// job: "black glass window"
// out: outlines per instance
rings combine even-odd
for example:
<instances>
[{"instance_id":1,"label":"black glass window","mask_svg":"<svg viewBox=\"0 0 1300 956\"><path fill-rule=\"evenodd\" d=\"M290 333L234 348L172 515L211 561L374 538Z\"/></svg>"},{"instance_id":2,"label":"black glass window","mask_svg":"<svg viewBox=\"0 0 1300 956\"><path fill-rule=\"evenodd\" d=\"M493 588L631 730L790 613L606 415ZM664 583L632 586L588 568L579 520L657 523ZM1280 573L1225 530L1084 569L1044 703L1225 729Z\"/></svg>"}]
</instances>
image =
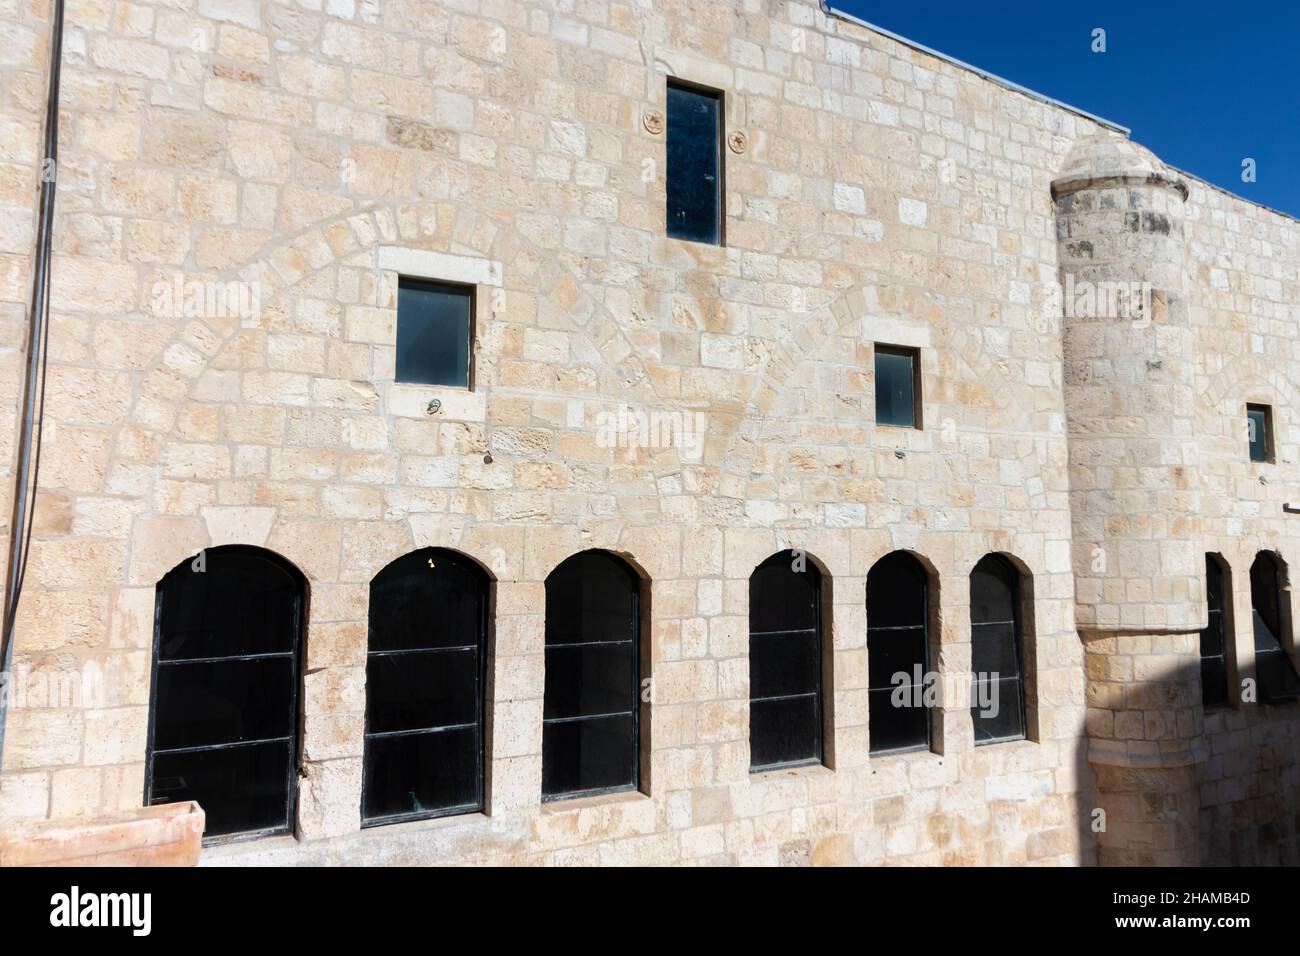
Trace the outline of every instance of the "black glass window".
<instances>
[{"instance_id":1,"label":"black glass window","mask_svg":"<svg viewBox=\"0 0 1300 956\"><path fill-rule=\"evenodd\" d=\"M1227 700L1228 678L1225 653L1227 633L1225 607L1228 597L1225 586L1225 576L1221 562L1212 555L1206 555L1206 569L1208 620L1200 635L1200 659L1203 705L1206 712L1223 708Z\"/></svg>"},{"instance_id":2,"label":"black glass window","mask_svg":"<svg viewBox=\"0 0 1300 956\"><path fill-rule=\"evenodd\" d=\"M822 722L820 622L820 573L803 556L787 550L765 560L750 577L750 730L751 770L755 771L822 761Z\"/></svg>"},{"instance_id":3,"label":"black glass window","mask_svg":"<svg viewBox=\"0 0 1300 956\"><path fill-rule=\"evenodd\" d=\"M877 753L928 748L930 743L930 721L923 682L928 671L928 588L926 571L917 559L903 552L894 552L878 561L869 572L867 583L867 620L870 752Z\"/></svg>"},{"instance_id":4,"label":"black glass window","mask_svg":"<svg viewBox=\"0 0 1300 956\"><path fill-rule=\"evenodd\" d=\"M722 180L721 151L722 99L720 94L669 83L667 90L667 232L670 237L712 244L721 243Z\"/></svg>"},{"instance_id":5,"label":"black glass window","mask_svg":"<svg viewBox=\"0 0 1300 956\"><path fill-rule=\"evenodd\" d=\"M196 800L206 814L205 837L282 832L291 829L297 752L298 696L304 581L299 573L276 555L256 548L228 546L209 549L171 571L158 585L146 791L147 804Z\"/></svg>"},{"instance_id":6,"label":"black glass window","mask_svg":"<svg viewBox=\"0 0 1300 956\"><path fill-rule=\"evenodd\" d=\"M473 290L467 287L403 278L399 280L396 346L396 382L468 387L473 303Z\"/></svg>"},{"instance_id":7,"label":"black glass window","mask_svg":"<svg viewBox=\"0 0 1300 956\"><path fill-rule=\"evenodd\" d=\"M543 727L543 796L547 799L634 788L638 785L639 578L625 562L606 551L588 550L565 560L546 580L544 723Z\"/></svg>"},{"instance_id":8,"label":"black glass window","mask_svg":"<svg viewBox=\"0 0 1300 956\"><path fill-rule=\"evenodd\" d=\"M1249 454L1250 460L1256 462L1268 462L1273 461L1271 407L1266 405L1247 404Z\"/></svg>"},{"instance_id":9,"label":"black glass window","mask_svg":"<svg viewBox=\"0 0 1300 956\"><path fill-rule=\"evenodd\" d=\"M893 348L876 345L874 366L876 417L877 424L910 427L919 427L916 398L917 380L917 354L914 350Z\"/></svg>"},{"instance_id":10,"label":"black glass window","mask_svg":"<svg viewBox=\"0 0 1300 956\"><path fill-rule=\"evenodd\" d=\"M471 560L448 550L429 548L407 554L385 567L371 582L362 817L367 825L475 811L483 807L483 743L488 575Z\"/></svg>"},{"instance_id":11,"label":"black glass window","mask_svg":"<svg viewBox=\"0 0 1300 956\"><path fill-rule=\"evenodd\" d=\"M1283 628L1288 622L1282 603L1290 594L1281 590L1282 574L1276 557L1267 552L1260 552L1251 567L1251 587L1258 698L1262 703L1272 703L1295 699L1300 692L1300 679L1283 645Z\"/></svg>"},{"instance_id":12,"label":"black glass window","mask_svg":"<svg viewBox=\"0 0 1300 956\"><path fill-rule=\"evenodd\" d=\"M1019 575L1012 563L997 555L986 555L975 567L970 574L972 685L971 711L975 742L979 744L1021 739L1026 735L1023 684L1023 665Z\"/></svg>"}]
</instances>

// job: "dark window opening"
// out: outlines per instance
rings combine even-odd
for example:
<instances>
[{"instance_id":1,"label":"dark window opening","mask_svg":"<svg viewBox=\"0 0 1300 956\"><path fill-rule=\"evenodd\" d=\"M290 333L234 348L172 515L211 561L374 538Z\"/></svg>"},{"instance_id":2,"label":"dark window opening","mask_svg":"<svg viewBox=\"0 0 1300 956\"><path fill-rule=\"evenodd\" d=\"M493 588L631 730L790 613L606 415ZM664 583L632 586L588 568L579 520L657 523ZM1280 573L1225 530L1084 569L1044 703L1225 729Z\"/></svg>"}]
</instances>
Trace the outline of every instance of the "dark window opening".
<instances>
[{"instance_id":1,"label":"dark window opening","mask_svg":"<svg viewBox=\"0 0 1300 956\"><path fill-rule=\"evenodd\" d=\"M669 82L667 89L667 141L666 150L667 172L667 234L673 238L712 244L722 244L722 144L723 105L722 94Z\"/></svg>"},{"instance_id":2,"label":"dark window opening","mask_svg":"<svg viewBox=\"0 0 1300 956\"><path fill-rule=\"evenodd\" d=\"M545 583L545 680L543 722L543 796L546 800L633 789L639 784L639 721L640 579L626 563L607 551L589 550L569 558L553 571Z\"/></svg>"},{"instance_id":3,"label":"dark window opening","mask_svg":"<svg viewBox=\"0 0 1300 956\"><path fill-rule=\"evenodd\" d=\"M1249 455L1251 462L1274 462L1272 414L1271 406L1260 404L1247 404Z\"/></svg>"},{"instance_id":4,"label":"dark window opening","mask_svg":"<svg viewBox=\"0 0 1300 956\"><path fill-rule=\"evenodd\" d=\"M282 833L292 829L298 742L298 692L306 582L296 569L269 551L240 545L210 548L169 572L158 585L145 801L149 805L195 799L205 811L205 838Z\"/></svg>"},{"instance_id":5,"label":"dark window opening","mask_svg":"<svg viewBox=\"0 0 1300 956\"><path fill-rule=\"evenodd\" d=\"M470 353L472 337L474 300L473 288L400 277L398 295L395 378L397 382L427 385L442 385L468 388L470 384Z\"/></svg>"},{"instance_id":6,"label":"dark window opening","mask_svg":"<svg viewBox=\"0 0 1300 956\"><path fill-rule=\"evenodd\" d=\"M821 614L821 574L805 557L788 550L768 558L750 576L750 724L751 772L821 762L823 757Z\"/></svg>"},{"instance_id":7,"label":"dark window opening","mask_svg":"<svg viewBox=\"0 0 1300 956\"><path fill-rule=\"evenodd\" d=\"M1206 712L1218 710L1226 706L1228 694L1228 673L1226 663L1227 625L1226 604L1229 599L1223 566L1215 556L1206 554L1207 605L1208 613L1207 626L1200 632L1200 665L1203 707Z\"/></svg>"},{"instance_id":8,"label":"dark window opening","mask_svg":"<svg viewBox=\"0 0 1300 956\"><path fill-rule=\"evenodd\" d=\"M894 552L879 560L868 573L867 588L868 695L870 752L874 754L930 748L930 714L924 684L929 668L928 574L917 558L903 552Z\"/></svg>"},{"instance_id":9,"label":"dark window opening","mask_svg":"<svg viewBox=\"0 0 1300 956\"><path fill-rule=\"evenodd\" d=\"M1289 590L1282 590L1283 572L1276 557L1269 552L1260 552L1251 567L1251 589L1258 697L1261 703L1278 703L1295 699L1300 693L1300 678L1284 646L1284 634L1290 625L1288 609L1283 602L1289 599Z\"/></svg>"},{"instance_id":10,"label":"dark window opening","mask_svg":"<svg viewBox=\"0 0 1300 956\"><path fill-rule=\"evenodd\" d=\"M478 811L483 809L485 680L489 577L474 561L445 549L425 548L395 560L375 576L370 587L362 816L365 826Z\"/></svg>"},{"instance_id":11,"label":"dark window opening","mask_svg":"<svg viewBox=\"0 0 1300 956\"><path fill-rule=\"evenodd\" d=\"M976 745L1023 739L1027 736L1024 701L1020 579L1018 571L1009 561L999 555L986 555L970 573L972 690L971 712Z\"/></svg>"},{"instance_id":12,"label":"dark window opening","mask_svg":"<svg viewBox=\"0 0 1300 956\"><path fill-rule=\"evenodd\" d=\"M919 399L920 391L919 352L914 349L885 346L876 344L874 364L876 423L880 425L921 428L921 419Z\"/></svg>"}]
</instances>

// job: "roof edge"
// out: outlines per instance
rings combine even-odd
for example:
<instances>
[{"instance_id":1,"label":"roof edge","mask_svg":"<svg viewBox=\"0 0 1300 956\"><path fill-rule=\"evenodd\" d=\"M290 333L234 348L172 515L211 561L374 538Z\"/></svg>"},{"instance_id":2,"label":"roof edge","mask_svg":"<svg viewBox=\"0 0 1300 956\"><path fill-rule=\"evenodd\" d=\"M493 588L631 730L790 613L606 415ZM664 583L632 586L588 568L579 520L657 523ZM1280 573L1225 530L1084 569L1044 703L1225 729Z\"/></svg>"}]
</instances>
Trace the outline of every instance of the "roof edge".
<instances>
[{"instance_id":1,"label":"roof edge","mask_svg":"<svg viewBox=\"0 0 1300 956\"><path fill-rule=\"evenodd\" d=\"M972 72L993 83L1031 98L1042 103L1076 114L1109 129L1129 136L1131 129L1028 88L978 67L941 52L836 8L827 0L819 0L819 4L826 15L864 28L967 71Z\"/></svg>"}]
</instances>

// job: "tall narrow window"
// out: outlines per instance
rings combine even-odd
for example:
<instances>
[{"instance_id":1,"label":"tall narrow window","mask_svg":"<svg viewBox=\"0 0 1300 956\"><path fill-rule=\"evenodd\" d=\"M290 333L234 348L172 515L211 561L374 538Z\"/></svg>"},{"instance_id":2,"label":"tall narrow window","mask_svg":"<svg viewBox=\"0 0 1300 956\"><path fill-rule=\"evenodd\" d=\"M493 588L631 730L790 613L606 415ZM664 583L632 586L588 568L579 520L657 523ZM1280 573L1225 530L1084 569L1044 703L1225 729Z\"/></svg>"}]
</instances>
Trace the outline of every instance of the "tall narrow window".
<instances>
[{"instance_id":1,"label":"tall narrow window","mask_svg":"<svg viewBox=\"0 0 1300 956\"><path fill-rule=\"evenodd\" d=\"M894 347L877 344L874 349L875 355L874 367L875 387L876 424L920 428L921 424L919 401L919 353L914 349Z\"/></svg>"},{"instance_id":2,"label":"tall narrow window","mask_svg":"<svg viewBox=\"0 0 1300 956\"><path fill-rule=\"evenodd\" d=\"M1295 699L1300 692L1300 680L1284 646L1284 631L1290 624L1288 611L1283 602L1289 598L1289 593L1282 590L1283 573L1276 556L1269 552L1260 552L1251 567L1251 588L1257 681L1260 701L1264 703L1276 703Z\"/></svg>"},{"instance_id":3,"label":"tall narrow window","mask_svg":"<svg viewBox=\"0 0 1300 956\"><path fill-rule=\"evenodd\" d=\"M150 804L196 800L206 812L206 838L287 832L292 826L298 739L298 686L305 581L296 569L271 552L240 545L210 548L170 571L158 585L145 799Z\"/></svg>"},{"instance_id":4,"label":"tall narrow window","mask_svg":"<svg viewBox=\"0 0 1300 956\"><path fill-rule=\"evenodd\" d=\"M1022 739L1026 736L1024 704L1022 634L1020 607L1020 577L1015 567L1000 555L986 555L975 567L970 574L972 687L971 712L976 745Z\"/></svg>"},{"instance_id":5,"label":"tall narrow window","mask_svg":"<svg viewBox=\"0 0 1300 956\"><path fill-rule=\"evenodd\" d=\"M401 277L398 294L395 379L400 383L453 386L467 388L470 384L470 353L472 337L473 288Z\"/></svg>"},{"instance_id":6,"label":"tall narrow window","mask_svg":"<svg viewBox=\"0 0 1300 956\"><path fill-rule=\"evenodd\" d=\"M723 107L721 94L670 81L667 87L667 232L670 237L712 244L722 243L722 141Z\"/></svg>"},{"instance_id":7,"label":"tall narrow window","mask_svg":"<svg viewBox=\"0 0 1300 956\"><path fill-rule=\"evenodd\" d=\"M1249 451L1250 460L1254 462L1274 462L1272 410L1271 406L1262 404L1247 404L1247 416Z\"/></svg>"},{"instance_id":8,"label":"tall narrow window","mask_svg":"<svg viewBox=\"0 0 1300 956\"><path fill-rule=\"evenodd\" d=\"M609 552L592 549L568 558L546 580L545 673L543 736L543 797L550 799L637 788L639 777L638 692L639 668L639 578L627 564Z\"/></svg>"},{"instance_id":9,"label":"tall narrow window","mask_svg":"<svg viewBox=\"0 0 1300 956\"><path fill-rule=\"evenodd\" d=\"M1200 653L1203 707L1208 712L1220 709L1225 706L1227 700L1228 678L1225 653L1226 647L1227 623L1225 608L1229 593L1226 587L1226 577L1222 563L1215 555L1206 554L1207 603L1208 613L1207 626L1200 633Z\"/></svg>"},{"instance_id":10,"label":"tall narrow window","mask_svg":"<svg viewBox=\"0 0 1300 956\"><path fill-rule=\"evenodd\" d=\"M362 817L366 825L478 811L483 805L485 666L489 584L488 575L470 559L445 549L428 548L402 556L380 571L370 584Z\"/></svg>"},{"instance_id":11,"label":"tall narrow window","mask_svg":"<svg viewBox=\"0 0 1300 956\"><path fill-rule=\"evenodd\" d=\"M752 771L820 762L822 758L822 662L820 634L820 572L802 556L786 550L767 559L750 576L750 739Z\"/></svg>"},{"instance_id":12,"label":"tall narrow window","mask_svg":"<svg viewBox=\"0 0 1300 956\"><path fill-rule=\"evenodd\" d=\"M893 552L878 561L869 572L867 583L867 621L870 753L876 754L929 748L930 743L930 722L922 683L928 670L928 584L926 570L917 559L904 552Z\"/></svg>"}]
</instances>

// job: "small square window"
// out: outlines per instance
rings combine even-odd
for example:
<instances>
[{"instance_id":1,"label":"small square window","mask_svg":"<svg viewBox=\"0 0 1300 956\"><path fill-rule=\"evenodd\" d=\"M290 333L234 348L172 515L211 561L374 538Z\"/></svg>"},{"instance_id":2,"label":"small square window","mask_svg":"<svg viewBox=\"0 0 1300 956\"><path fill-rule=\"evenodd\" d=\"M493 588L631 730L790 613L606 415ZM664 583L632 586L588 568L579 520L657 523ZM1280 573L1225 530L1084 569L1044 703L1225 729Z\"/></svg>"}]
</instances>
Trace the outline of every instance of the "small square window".
<instances>
[{"instance_id":1,"label":"small square window","mask_svg":"<svg viewBox=\"0 0 1300 956\"><path fill-rule=\"evenodd\" d=\"M470 350L474 296L472 287L405 278L399 278L395 381L402 383L451 386L468 388L470 384Z\"/></svg>"},{"instance_id":2,"label":"small square window","mask_svg":"<svg viewBox=\"0 0 1300 956\"><path fill-rule=\"evenodd\" d=\"M915 349L876 345L874 366L875 386L876 424L915 428L921 428L919 376L919 352Z\"/></svg>"},{"instance_id":3,"label":"small square window","mask_svg":"<svg viewBox=\"0 0 1300 956\"><path fill-rule=\"evenodd\" d=\"M1260 404L1247 404L1249 455L1251 462L1274 462L1272 411L1271 406Z\"/></svg>"},{"instance_id":4,"label":"small square window","mask_svg":"<svg viewBox=\"0 0 1300 956\"><path fill-rule=\"evenodd\" d=\"M667 139L666 154L667 234L673 238L712 244L722 244L722 144L723 103L722 94L669 82L667 89Z\"/></svg>"}]
</instances>

